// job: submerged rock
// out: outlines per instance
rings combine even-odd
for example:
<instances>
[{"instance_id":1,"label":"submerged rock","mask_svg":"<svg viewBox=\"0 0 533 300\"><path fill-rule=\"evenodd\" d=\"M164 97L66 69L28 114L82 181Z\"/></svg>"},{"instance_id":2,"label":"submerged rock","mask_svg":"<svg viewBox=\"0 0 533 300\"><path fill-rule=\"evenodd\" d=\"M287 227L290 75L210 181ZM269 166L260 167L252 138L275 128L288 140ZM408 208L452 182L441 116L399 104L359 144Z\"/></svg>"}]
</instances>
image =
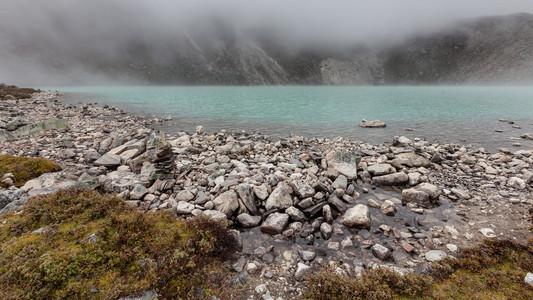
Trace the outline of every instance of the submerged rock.
<instances>
[{"instance_id":1,"label":"submerged rock","mask_svg":"<svg viewBox=\"0 0 533 300\"><path fill-rule=\"evenodd\" d=\"M359 124L359 127L368 128L382 128L386 127L386 123L382 121L378 120L376 120L368 121L363 119Z\"/></svg>"}]
</instances>

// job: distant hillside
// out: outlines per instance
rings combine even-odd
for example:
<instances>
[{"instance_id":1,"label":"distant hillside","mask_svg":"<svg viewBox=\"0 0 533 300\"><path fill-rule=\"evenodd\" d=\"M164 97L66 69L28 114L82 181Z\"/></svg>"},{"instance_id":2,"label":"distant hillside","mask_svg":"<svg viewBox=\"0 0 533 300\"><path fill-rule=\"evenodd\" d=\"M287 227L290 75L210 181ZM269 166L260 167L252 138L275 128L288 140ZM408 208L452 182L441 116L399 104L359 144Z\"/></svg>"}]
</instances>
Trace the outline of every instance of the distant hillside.
<instances>
[{"instance_id":1,"label":"distant hillside","mask_svg":"<svg viewBox=\"0 0 533 300\"><path fill-rule=\"evenodd\" d=\"M54 42L33 37L32 40L16 39L0 31L0 53L41 64L53 74L67 73L72 69L81 69L118 78L125 75L144 83L163 84L225 84L246 85L279 84L373 85L390 84L527 84L533 82L533 14L516 14L507 16L487 17L463 22L452 28L436 33L413 37L401 43L378 49L359 46L331 49L326 46L320 48L310 47L294 50L262 33L239 35L223 24L216 24L217 31L207 38L184 33L179 40L170 41L165 45L147 44L129 36L117 54L109 55L104 51L69 51L65 49L58 49Z\"/></svg>"}]
</instances>

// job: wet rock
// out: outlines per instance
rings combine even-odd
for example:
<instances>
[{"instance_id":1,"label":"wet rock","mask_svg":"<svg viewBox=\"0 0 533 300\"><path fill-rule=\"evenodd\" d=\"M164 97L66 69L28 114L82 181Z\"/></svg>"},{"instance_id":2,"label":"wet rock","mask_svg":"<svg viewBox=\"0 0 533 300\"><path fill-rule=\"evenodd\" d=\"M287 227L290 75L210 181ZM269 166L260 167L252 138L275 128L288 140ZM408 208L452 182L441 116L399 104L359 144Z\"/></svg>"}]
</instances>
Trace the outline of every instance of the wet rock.
<instances>
[{"instance_id":1,"label":"wet rock","mask_svg":"<svg viewBox=\"0 0 533 300\"><path fill-rule=\"evenodd\" d=\"M330 239L332 234L333 230L331 225L325 222L321 224L320 229L321 234L324 239L326 240Z\"/></svg>"},{"instance_id":2,"label":"wet rock","mask_svg":"<svg viewBox=\"0 0 533 300\"><path fill-rule=\"evenodd\" d=\"M417 190L413 188L409 188L411 189L404 189L402 192L402 204L413 203L419 204L423 207L427 208L431 207L431 203L429 195L425 192Z\"/></svg>"},{"instance_id":3,"label":"wet rock","mask_svg":"<svg viewBox=\"0 0 533 300\"><path fill-rule=\"evenodd\" d=\"M373 176L378 176L390 174L396 172L396 169L392 166L389 164L376 164L368 167L368 172Z\"/></svg>"},{"instance_id":4,"label":"wet rock","mask_svg":"<svg viewBox=\"0 0 533 300\"><path fill-rule=\"evenodd\" d=\"M374 256L384 261L388 259L391 255L391 250L385 247L380 244L375 244L371 249Z\"/></svg>"},{"instance_id":5,"label":"wet rock","mask_svg":"<svg viewBox=\"0 0 533 300\"><path fill-rule=\"evenodd\" d=\"M276 213L278 212L270 214L260 227L261 231L271 234L278 234L282 232L287 227L289 220L289 216L288 214L280 213Z\"/></svg>"},{"instance_id":6,"label":"wet rock","mask_svg":"<svg viewBox=\"0 0 533 300\"><path fill-rule=\"evenodd\" d=\"M261 216L254 216L248 214L248 213L244 213L237 216L237 221L244 227L254 227L258 226L261 221Z\"/></svg>"},{"instance_id":7,"label":"wet rock","mask_svg":"<svg viewBox=\"0 0 533 300\"><path fill-rule=\"evenodd\" d=\"M356 153L349 152L333 151L329 151L326 155L326 160L329 167L336 171L345 176L350 180L357 178L357 163L359 159L360 159Z\"/></svg>"},{"instance_id":8,"label":"wet rock","mask_svg":"<svg viewBox=\"0 0 533 300\"><path fill-rule=\"evenodd\" d=\"M348 227L363 228L370 228L370 224L371 224L369 211L366 205L359 204L346 211L341 220L341 223Z\"/></svg>"},{"instance_id":9,"label":"wet rock","mask_svg":"<svg viewBox=\"0 0 533 300\"><path fill-rule=\"evenodd\" d=\"M275 209L285 209L293 205L293 201L291 195L283 185L278 185L270 195L267 200L265 206L266 210Z\"/></svg>"},{"instance_id":10,"label":"wet rock","mask_svg":"<svg viewBox=\"0 0 533 300\"><path fill-rule=\"evenodd\" d=\"M436 262L441 260L447 257L447 255L444 251L440 250L431 250L427 252L426 251L425 258L430 262Z\"/></svg>"},{"instance_id":11,"label":"wet rock","mask_svg":"<svg viewBox=\"0 0 533 300\"><path fill-rule=\"evenodd\" d=\"M408 175L403 172L399 172L395 173L386 175L378 176L372 178L372 184L378 186L382 186L401 185L406 184L409 180L409 179Z\"/></svg>"},{"instance_id":12,"label":"wet rock","mask_svg":"<svg viewBox=\"0 0 533 300\"><path fill-rule=\"evenodd\" d=\"M258 213L257 209L257 205L255 201L253 192L251 186L247 184L241 184L237 186L236 190L243 205L244 205L243 209L247 209L250 213L254 215Z\"/></svg>"},{"instance_id":13,"label":"wet rock","mask_svg":"<svg viewBox=\"0 0 533 300\"><path fill-rule=\"evenodd\" d=\"M368 128L382 128L386 127L386 123L382 121L378 120L376 120L368 121L363 119L359 124L359 127Z\"/></svg>"},{"instance_id":14,"label":"wet rock","mask_svg":"<svg viewBox=\"0 0 533 300\"><path fill-rule=\"evenodd\" d=\"M236 192L234 190L230 190L223 193L213 200L214 205L215 203L216 210L223 212L228 218L232 216L234 212L238 209L239 205L239 204Z\"/></svg>"},{"instance_id":15,"label":"wet rock","mask_svg":"<svg viewBox=\"0 0 533 300\"><path fill-rule=\"evenodd\" d=\"M394 203L390 200L385 200L383 204L382 204L380 208L383 213L384 214L388 216L393 216L396 214L397 210L397 208Z\"/></svg>"}]
</instances>

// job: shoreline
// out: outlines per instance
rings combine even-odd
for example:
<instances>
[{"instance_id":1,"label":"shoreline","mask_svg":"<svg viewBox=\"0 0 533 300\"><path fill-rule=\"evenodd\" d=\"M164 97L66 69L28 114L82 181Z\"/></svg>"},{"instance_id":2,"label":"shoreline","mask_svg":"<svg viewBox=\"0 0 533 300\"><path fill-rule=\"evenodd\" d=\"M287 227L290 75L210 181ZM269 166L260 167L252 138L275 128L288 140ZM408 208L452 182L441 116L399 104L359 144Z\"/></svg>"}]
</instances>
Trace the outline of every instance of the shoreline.
<instances>
[{"instance_id":1,"label":"shoreline","mask_svg":"<svg viewBox=\"0 0 533 300\"><path fill-rule=\"evenodd\" d=\"M146 211L169 209L184 217L203 215L230 220L241 233L244 249L234 268L239 277L246 271L249 284L268 281L272 294L283 292L287 296L297 296L303 274L339 258L345 263L338 267L348 274L358 274L363 269L385 264L403 273L429 263L433 249L455 257L464 248L477 244L484 238L501 237L524 243L531 237L529 209L533 204L533 150L515 149L492 153L453 144L436 144L420 140L400 137L387 144L376 145L342 139L287 137L273 142L260 135L241 132L222 132L206 135L203 126L190 135L184 132L162 135L149 129L163 118L140 118L113 107L101 107L89 104L73 105L61 103L58 93L43 92L25 100L1 100L0 119L11 122L19 117L19 129L46 120L57 119L66 120L65 128L48 128L38 132L23 130L10 131L11 140L0 140L1 154L44 157L59 163L63 168L62 172L47 174L19 189L0 190L11 201L10 208L16 210L25 197L52 192L58 189L81 184L97 188L104 192L118 192L129 204Z\"/></svg>"}]
</instances>

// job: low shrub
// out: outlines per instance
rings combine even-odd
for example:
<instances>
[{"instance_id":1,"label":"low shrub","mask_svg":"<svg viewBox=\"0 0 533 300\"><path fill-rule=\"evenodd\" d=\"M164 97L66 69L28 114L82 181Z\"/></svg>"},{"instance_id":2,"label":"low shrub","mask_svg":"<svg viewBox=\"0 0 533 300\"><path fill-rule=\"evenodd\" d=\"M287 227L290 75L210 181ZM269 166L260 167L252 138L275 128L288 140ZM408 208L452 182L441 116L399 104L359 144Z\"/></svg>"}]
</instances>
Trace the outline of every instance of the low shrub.
<instances>
[{"instance_id":1,"label":"low shrub","mask_svg":"<svg viewBox=\"0 0 533 300\"><path fill-rule=\"evenodd\" d=\"M533 289L524 283L525 275L533 270L533 241L526 246L507 240L486 240L481 244L474 248L464 250L461 256L457 259L450 258L432 266L433 271L431 275L422 275L408 274L404 276L384 268L365 270L361 276L353 278L337 274L332 269L324 269L308 278L308 289L305 295L305 299L394 299L409 298L432 299L533 299Z\"/></svg>"},{"instance_id":2,"label":"low shrub","mask_svg":"<svg viewBox=\"0 0 533 300\"><path fill-rule=\"evenodd\" d=\"M37 177L45 173L60 171L61 167L52 161L42 158L38 158L18 157L10 155L0 155L0 177L7 173L12 173L14 177L14 184L18 187L22 186L28 181ZM0 187L8 187L4 184L0 183Z\"/></svg>"},{"instance_id":3,"label":"low shrub","mask_svg":"<svg viewBox=\"0 0 533 300\"><path fill-rule=\"evenodd\" d=\"M194 298L198 299L224 295L227 277L219 275L226 271L222 264L223 259L230 257L237 250L237 241L225 225L206 218L187 220L179 219L167 211L152 213L143 213L128 207L121 198L108 195L104 196L95 191L73 189L31 199L20 214L9 213L0 218L0 299L70 299L91 298L114 299L123 296L139 294L148 290L154 291L167 299Z\"/></svg>"},{"instance_id":4,"label":"low shrub","mask_svg":"<svg viewBox=\"0 0 533 300\"><path fill-rule=\"evenodd\" d=\"M40 90L36 90L31 88L21 88L11 85L12 86L6 85L4 85L0 84L0 100L13 99L11 98L18 99L26 99L31 98L31 94L38 92L40 92Z\"/></svg>"}]
</instances>

